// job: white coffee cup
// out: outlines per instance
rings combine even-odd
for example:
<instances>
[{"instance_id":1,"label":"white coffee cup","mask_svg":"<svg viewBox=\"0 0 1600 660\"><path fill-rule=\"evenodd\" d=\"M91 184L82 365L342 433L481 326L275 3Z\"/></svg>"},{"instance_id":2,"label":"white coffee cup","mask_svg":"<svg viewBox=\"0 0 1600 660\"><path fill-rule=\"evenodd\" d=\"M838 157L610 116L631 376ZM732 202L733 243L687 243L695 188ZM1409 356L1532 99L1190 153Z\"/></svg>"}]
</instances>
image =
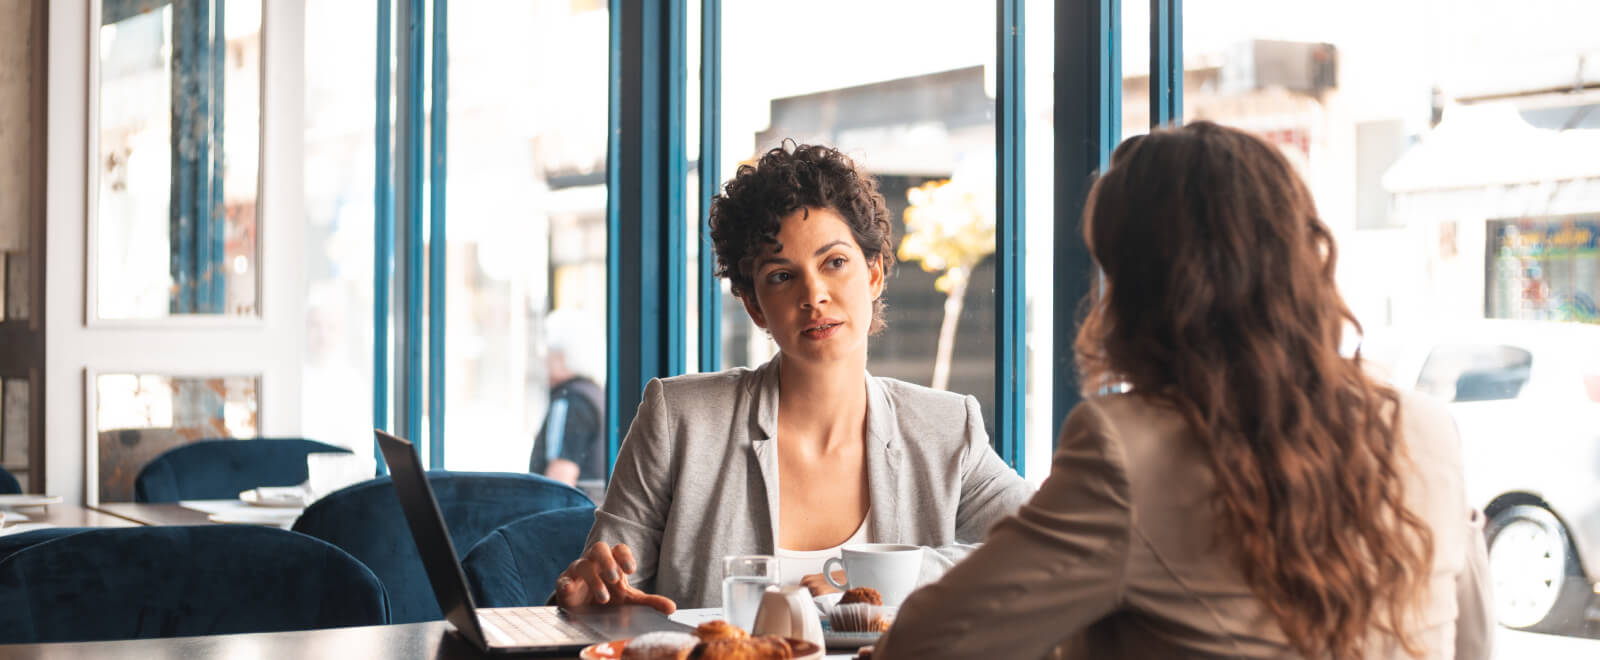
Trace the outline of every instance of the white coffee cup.
<instances>
[{"instance_id":1,"label":"white coffee cup","mask_svg":"<svg viewBox=\"0 0 1600 660\"><path fill-rule=\"evenodd\" d=\"M311 493L312 498L319 498L347 486L373 478L375 465L371 457L346 453L324 452L315 452L306 454L308 478L306 486Z\"/></svg>"},{"instance_id":2,"label":"white coffee cup","mask_svg":"<svg viewBox=\"0 0 1600 660\"><path fill-rule=\"evenodd\" d=\"M910 593L916 588L923 561L922 547L912 545L885 544L847 545L841 549L842 558L829 558L824 565L823 574L828 583L837 589L846 590L857 587L866 587L878 590L885 606L899 606ZM838 564L847 576L843 584L834 581L832 574Z\"/></svg>"}]
</instances>

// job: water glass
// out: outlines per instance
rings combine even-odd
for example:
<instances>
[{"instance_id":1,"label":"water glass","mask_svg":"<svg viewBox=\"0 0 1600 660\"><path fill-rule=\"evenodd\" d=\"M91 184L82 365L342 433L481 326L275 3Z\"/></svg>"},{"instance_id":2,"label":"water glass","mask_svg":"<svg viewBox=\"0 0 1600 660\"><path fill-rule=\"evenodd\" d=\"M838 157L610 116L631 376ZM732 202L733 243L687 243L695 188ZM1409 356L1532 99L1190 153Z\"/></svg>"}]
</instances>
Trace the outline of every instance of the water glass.
<instances>
[{"instance_id":1,"label":"water glass","mask_svg":"<svg viewBox=\"0 0 1600 660\"><path fill-rule=\"evenodd\" d=\"M768 555L735 555L724 558L723 598L722 605L725 619L730 623L747 631L752 629L764 592L768 587L779 584L778 563L775 557Z\"/></svg>"}]
</instances>

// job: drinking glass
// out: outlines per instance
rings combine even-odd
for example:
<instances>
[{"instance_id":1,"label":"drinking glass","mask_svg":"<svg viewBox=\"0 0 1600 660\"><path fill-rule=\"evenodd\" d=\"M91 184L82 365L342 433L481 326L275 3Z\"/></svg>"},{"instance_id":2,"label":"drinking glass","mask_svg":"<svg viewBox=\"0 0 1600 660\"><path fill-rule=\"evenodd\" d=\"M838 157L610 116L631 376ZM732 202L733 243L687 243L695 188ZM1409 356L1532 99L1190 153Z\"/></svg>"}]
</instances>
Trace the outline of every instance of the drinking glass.
<instances>
[{"instance_id":1,"label":"drinking glass","mask_svg":"<svg viewBox=\"0 0 1600 660\"><path fill-rule=\"evenodd\" d=\"M764 593L768 587L779 584L778 565L775 557L768 555L733 555L724 558L723 598L722 603L724 616L728 622L747 631L751 630Z\"/></svg>"}]
</instances>

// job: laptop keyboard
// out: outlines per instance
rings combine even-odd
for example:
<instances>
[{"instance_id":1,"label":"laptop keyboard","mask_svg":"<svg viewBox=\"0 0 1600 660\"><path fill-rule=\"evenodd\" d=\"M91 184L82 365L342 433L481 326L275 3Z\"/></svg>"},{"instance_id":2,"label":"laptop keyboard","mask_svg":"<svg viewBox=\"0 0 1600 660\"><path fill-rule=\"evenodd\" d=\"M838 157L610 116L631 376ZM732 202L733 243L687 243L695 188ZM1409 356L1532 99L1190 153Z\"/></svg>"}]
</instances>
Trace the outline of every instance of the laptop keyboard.
<instances>
[{"instance_id":1,"label":"laptop keyboard","mask_svg":"<svg viewBox=\"0 0 1600 660\"><path fill-rule=\"evenodd\" d=\"M555 608L530 608L507 608L485 609L478 611L480 620L487 622L507 635L515 646L542 646L592 642L598 639L593 630L585 626L576 625L562 618Z\"/></svg>"}]
</instances>

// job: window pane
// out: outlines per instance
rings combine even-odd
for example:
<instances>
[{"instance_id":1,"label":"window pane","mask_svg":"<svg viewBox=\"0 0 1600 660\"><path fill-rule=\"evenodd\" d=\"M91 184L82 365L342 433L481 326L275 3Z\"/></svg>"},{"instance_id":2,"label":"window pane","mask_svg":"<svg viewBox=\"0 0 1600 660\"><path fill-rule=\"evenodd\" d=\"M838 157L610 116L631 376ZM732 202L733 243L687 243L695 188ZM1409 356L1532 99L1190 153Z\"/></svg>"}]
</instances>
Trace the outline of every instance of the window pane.
<instances>
[{"instance_id":1,"label":"window pane","mask_svg":"<svg viewBox=\"0 0 1600 660\"><path fill-rule=\"evenodd\" d=\"M202 439L255 437L259 435L260 379L256 376L178 377L154 374L102 374L95 377L95 430L98 441L99 501L132 501L133 483L138 471L152 459L177 446Z\"/></svg>"},{"instance_id":2,"label":"window pane","mask_svg":"<svg viewBox=\"0 0 1600 660\"><path fill-rule=\"evenodd\" d=\"M604 3L559 1L530 2L471 2L450 4L448 251L446 359L446 466L451 469L528 470L536 436L545 422L552 389L572 373L602 384L605 376L606 234L605 227L609 18ZM586 436L587 451L604 456L604 435L597 426ZM570 440L577 423L574 399L562 424Z\"/></svg>"},{"instance_id":3,"label":"window pane","mask_svg":"<svg viewBox=\"0 0 1600 660\"><path fill-rule=\"evenodd\" d=\"M376 34L376 3L352 3L341 0L310 0L305 7L304 234L303 254L306 285L305 359L301 376L302 433L308 438L348 448L363 456L372 456L374 236L374 137Z\"/></svg>"},{"instance_id":4,"label":"window pane","mask_svg":"<svg viewBox=\"0 0 1600 660\"><path fill-rule=\"evenodd\" d=\"M1288 3L1269 0L1188 0L1185 4L1185 118L1210 120L1251 130L1279 147L1303 174L1338 242L1341 291L1365 330L1363 352L1398 388L1422 390L1446 402L1461 432L1466 488L1472 505L1487 510L1497 614L1502 625L1539 627L1570 635L1584 634L1600 553L1593 512L1600 510L1594 452L1600 407L1585 385L1600 374L1600 319L1594 303L1600 290L1600 222L1599 97L1591 90L1600 80L1600 37L1589 27L1600 23L1600 5L1584 0L1434 2L1429 0ZM1503 631L1496 637L1499 657L1593 656L1600 642ZM1507 503L1529 503L1517 493L1539 493L1564 530L1546 530L1505 544L1500 530L1537 528Z\"/></svg>"},{"instance_id":5,"label":"window pane","mask_svg":"<svg viewBox=\"0 0 1600 660\"><path fill-rule=\"evenodd\" d=\"M740 162L748 161L785 140L838 147L878 177L894 223L894 246L902 255L886 290L888 329L873 340L869 361L871 373L976 396L981 402L987 428L994 428L994 103L995 9L992 3L953 3L934 11L914 0L865 3L834 0L803 5L732 0L724 4L724 53L761 53L760 57L725 57L723 70L721 171L726 179ZM724 365L757 365L770 358L776 349L731 296L723 296ZM799 40L815 39L818 47L772 48L771 37L778 30ZM927 240L907 242L908 228L921 227ZM935 250L951 258L949 263L937 263Z\"/></svg>"},{"instance_id":6,"label":"window pane","mask_svg":"<svg viewBox=\"0 0 1600 660\"><path fill-rule=\"evenodd\" d=\"M154 9L127 2L106 2L99 31L97 198L94 232L95 314L104 319L150 319L182 314L258 315L257 200L261 42L261 7L259 1L231 0L225 3L168 4ZM174 93L186 101L174 108Z\"/></svg>"},{"instance_id":7,"label":"window pane","mask_svg":"<svg viewBox=\"0 0 1600 660\"><path fill-rule=\"evenodd\" d=\"M1024 95L1027 115L1025 122L1026 197L1023 207L1025 226L1025 275L1027 346L1025 417L1026 431L1024 477L1038 484L1049 474L1057 429L1053 428L1054 343L1055 331L1070 333L1072 329L1054 327L1055 270L1054 265L1055 216L1054 201L1054 49L1055 1L1051 0L1027 0L1024 9L1025 32Z\"/></svg>"}]
</instances>

